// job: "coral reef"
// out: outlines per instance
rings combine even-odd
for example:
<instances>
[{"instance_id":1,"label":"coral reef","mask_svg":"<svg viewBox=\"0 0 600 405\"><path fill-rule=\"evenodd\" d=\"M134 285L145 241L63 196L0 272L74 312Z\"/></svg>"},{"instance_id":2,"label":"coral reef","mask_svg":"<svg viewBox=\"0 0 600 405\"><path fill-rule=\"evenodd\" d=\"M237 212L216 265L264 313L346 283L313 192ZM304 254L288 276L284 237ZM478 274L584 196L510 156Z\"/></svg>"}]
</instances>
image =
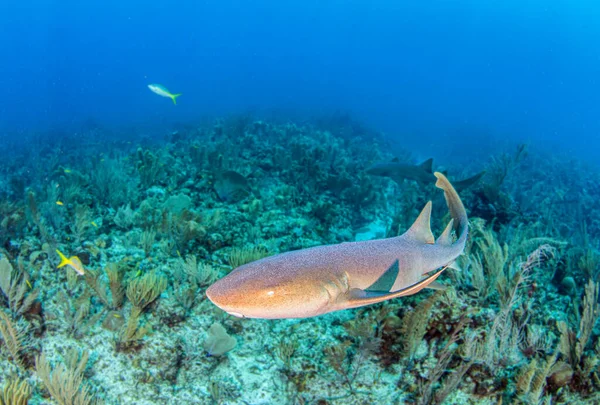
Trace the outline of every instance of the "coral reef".
<instances>
[{"instance_id":1,"label":"coral reef","mask_svg":"<svg viewBox=\"0 0 600 405\"><path fill-rule=\"evenodd\" d=\"M524 146L449 171L459 179L486 169L481 183L461 193L471 221L467 253L459 259L462 270L444 274L445 291L427 292L357 310L346 310L311 319L267 321L234 318L216 308L204 297L207 286L237 266L269 255L316 245L395 235L405 230L428 198L437 198L433 186L369 176L365 170L375 162L391 160L386 139L344 116L302 124L265 122L245 116L219 120L213 126L188 127L156 142L89 142L100 130L59 141L71 143L67 149L45 144L7 154L0 163L0 372L3 388L0 403L119 404L287 404L592 403L600 401L600 306L598 302L600 275L600 175L582 164L550 157ZM58 269L57 249L82 261L84 277L68 266ZM432 225L439 235L444 223L444 204L433 201L439 221Z\"/></svg>"}]
</instances>

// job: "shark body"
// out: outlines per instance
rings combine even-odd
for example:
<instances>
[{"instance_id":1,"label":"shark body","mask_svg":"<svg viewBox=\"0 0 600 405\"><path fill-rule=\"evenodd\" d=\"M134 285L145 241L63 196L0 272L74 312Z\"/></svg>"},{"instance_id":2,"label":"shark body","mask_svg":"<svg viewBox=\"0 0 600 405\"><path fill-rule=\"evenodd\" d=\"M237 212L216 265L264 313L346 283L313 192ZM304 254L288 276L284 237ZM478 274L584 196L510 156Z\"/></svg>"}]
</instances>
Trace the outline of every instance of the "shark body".
<instances>
[{"instance_id":1,"label":"shark body","mask_svg":"<svg viewBox=\"0 0 600 405\"><path fill-rule=\"evenodd\" d=\"M405 179L416 181L421 184L425 184L434 183L437 179L433 172L432 167L433 159L431 158L420 164L414 165L399 162L395 160L388 162L383 162L375 164L367 170L367 174L378 176L388 177L400 184ZM485 170L475 175L460 181L453 182L454 188L458 191L464 190L476 183L485 174Z\"/></svg>"},{"instance_id":2,"label":"shark body","mask_svg":"<svg viewBox=\"0 0 600 405\"><path fill-rule=\"evenodd\" d=\"M359 307L413 294L427 287L431 287L437 278L464 250L468 229L466 211L457 193L442 173L435 173L438 188L443 188L452 219L440 237L435 241L430 228L431 201L427 204L411 228L401 236L385 239L321 246L289 252L266 258L241 266L209 287L206 295L217 306L232 315L242 317L272 319L312 317L334 311ZM453 230L458 237L454 241Z\"/></svg>"}]
</instances>

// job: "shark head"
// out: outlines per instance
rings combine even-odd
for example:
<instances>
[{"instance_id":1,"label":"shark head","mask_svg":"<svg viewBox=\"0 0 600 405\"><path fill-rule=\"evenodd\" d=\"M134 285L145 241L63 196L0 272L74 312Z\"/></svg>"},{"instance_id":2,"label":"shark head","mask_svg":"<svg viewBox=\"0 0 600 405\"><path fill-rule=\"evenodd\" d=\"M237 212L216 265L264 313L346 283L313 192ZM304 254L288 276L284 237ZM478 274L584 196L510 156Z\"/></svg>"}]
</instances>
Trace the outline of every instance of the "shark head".
<instances>
[{"instance_id":1,"label":"shark head","mask_svg":"<svg viewBox=\"0 0 600 405\"><path fill-rule=\"evenodd\" d=\"M329 303L330 297L327 291L320 283L316 283L309 277L298 277L294 271L289 271L294 264L294 251L272 257L262 259L239 267L228 275L211 285L206 292L208 298L217 306L233 316L240 317L269 319L290 318L302 318L316 314Z\"/></svg>"}]
</instances>

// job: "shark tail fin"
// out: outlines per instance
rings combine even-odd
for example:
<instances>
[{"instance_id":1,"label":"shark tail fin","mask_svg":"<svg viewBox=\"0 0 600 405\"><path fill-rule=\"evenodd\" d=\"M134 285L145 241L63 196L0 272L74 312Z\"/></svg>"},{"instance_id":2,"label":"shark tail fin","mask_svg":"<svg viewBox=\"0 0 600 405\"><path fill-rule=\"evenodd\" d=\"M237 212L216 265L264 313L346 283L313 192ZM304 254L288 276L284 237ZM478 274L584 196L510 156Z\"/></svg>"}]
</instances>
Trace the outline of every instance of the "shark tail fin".
<instances>
[{"instance_id":1,"label":"shark tail fin","mask_svg":"<svg viewBox=\"0 0 600 405\"><path fill-rule=\"evenodd\" d=\"M466 241L468 230L468 220L465 208L458 194L452 185L444 175L439 172L435 172L434 174L437 178L436 186L443 190L450 213L453 220L452 223L457 234L458 240L463 246ZM447 236L444 236L443 240L447 240Z\"/></svg>"},{"instance_id":2,"label":"shark tail fin","mask_svg":"<svg viewBox=\"0 0 600 405\"><path fill-rule=\"evenodd\" d=\"M433 159L434 158L431 158L421 163L419 166L421 168L427 172L429 173L433 173L432 167Z\"/></svg>"},{"instance_id":3,"label":"shark tail fin","mask_svg":"<svg viewBox=\"0 0 600 405\"><path fill-rule=\"evenodd\" d=\"M484 170L471 177L454 183L454 186L456 190L460 191L468 188L477 182L486 174L486 170Z\"/></svg>"},{"instance_id":4,"label":"shark tail fin","mask_svg":"<svg viewBox=\"0 0 600 405\"><path fill-rule=\"evenodd\" d=\"M64 254L57 249L56 248L56 252L59 256L61 260L61 261L57 267L58 268L64 267L65 266L71 264L71 260L67 258Z\"/></svg>"},{"instance_id":5,"label":"shark tail fin","mask_svg":"<svg viewBox=\"0 0 600 405\"><path fill-rule=\"evenodd\" d=\"M172 100L175 105L177 104L176 101L177 98L183 94L180 93L178 94L172 94L171 97Z\"/></svg>"}]
</instances>

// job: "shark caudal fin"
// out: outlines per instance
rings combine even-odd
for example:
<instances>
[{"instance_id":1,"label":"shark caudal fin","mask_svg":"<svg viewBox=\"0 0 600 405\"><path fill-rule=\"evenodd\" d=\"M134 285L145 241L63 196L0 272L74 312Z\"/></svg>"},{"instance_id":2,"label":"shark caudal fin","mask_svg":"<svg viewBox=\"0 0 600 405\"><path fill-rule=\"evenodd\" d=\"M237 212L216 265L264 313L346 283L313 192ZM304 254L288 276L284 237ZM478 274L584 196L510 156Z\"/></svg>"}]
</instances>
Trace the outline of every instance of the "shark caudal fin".
<instances>
[{"instance_id":1,"label":"shark caudal fin","mask_svg":"<svg viewBox=\"0 0 600 405\"><path fill-rule=\"evenodd\" d=\"M453 184L455 189L460 192L461 191L466 189L470 187L476 183L485 175L486 171L484 170L473 176L469 178L454 182Z\"/></svg>"},{"instance_id":2,"label":"shark caudal fin","mask_svg":"<svg viewBox=\"0 0 600 405\"><path fill-rule=\"evenodd\" d=\"M448 243L451 238L451 229L453 228L458 238L457 242L463 245L466 241L468 230L468 217L464 206L458 194L452 185L444 175L439 172L435 172L434 174L437 178L436 186L444 191L445 198L452 218L451 222L446 229L438 239L438 241Z\"/></svg>"},{"instance_id":3,"label":"shark caudal fin","mask_svg":"<svg viewBox=\"0 0 600 405\"><path fill-rule=\"evenodd\" d=\"M175 105L177 104L176 101L177 98L183 94L180 93L178 94L171 94L170 96L172 100Z\"/></svg>"}]
</instances>

